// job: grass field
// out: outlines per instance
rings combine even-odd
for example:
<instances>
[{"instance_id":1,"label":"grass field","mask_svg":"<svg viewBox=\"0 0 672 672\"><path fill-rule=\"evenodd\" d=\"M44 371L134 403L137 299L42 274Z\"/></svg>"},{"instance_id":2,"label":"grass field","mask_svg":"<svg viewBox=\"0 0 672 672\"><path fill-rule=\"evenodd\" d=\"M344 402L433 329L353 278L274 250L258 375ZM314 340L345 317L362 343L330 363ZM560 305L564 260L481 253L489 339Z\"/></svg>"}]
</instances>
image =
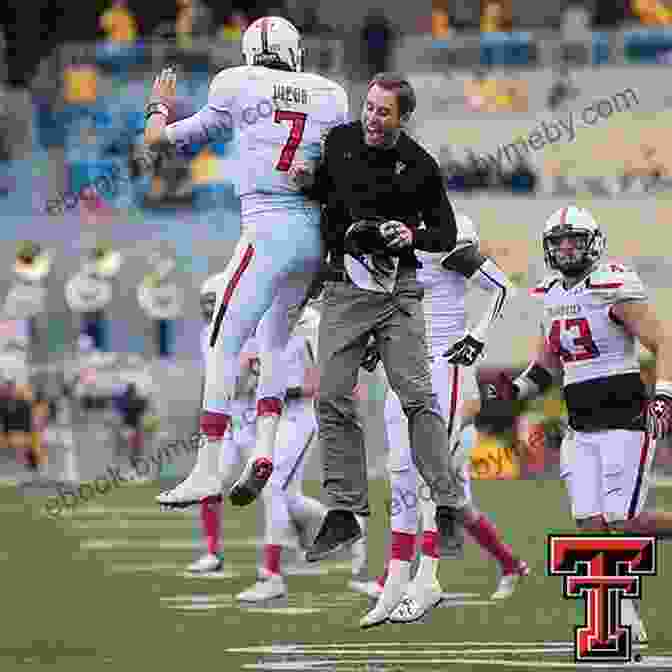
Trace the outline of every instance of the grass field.
<instances>
[{"instance_id":1,"label":"grass field","mask_svg":"<svg viewBox=\"0 0 672 672\"><path fill-rule=\"evenodd\" d=\"M445 592L466 594L435 610L423 624L385 626L361 632L356 624L368 607L368 599L348 591L349 567L342 561L310 566L321 574L288 576L289 598L254 609L240 609L233 597L254 581L257 552L256 507L224 511L225 571L221 578L185 578L182 568L199 553L196 513L161 513L152 501L158 485L119 488L60 521L44 517L44 497L30 494L23 498L14 489L0 488L4 543L0 547L3 574L0 670L66 670L70 672L106 670L159 670L171 672L218 668L230 672L241 670L310 670L402 672L446 669L467 670L574 667L569 641L584 609L563 598L561 579L544 575L546 533L572 531L561 484L555 481L491 482L475 482L475 496L483 509L491 513L507 539L530 564L533 573L511 600L496 605L487 600L497 582L496 569L472 543L467 546L464 561L443 561L441 579ZM672 654L672 646L666 624L672 592L664 571L671 552L660 544L658 576L645 581L642 611L651 642L645 656ZM379 481L372 484L372 517L368 559L372 575L381 568L384 553L386 485ZM656 489L656 506L672 508L672 490ZM319 492L319 485L312 483L307 491Z\"/></svg>"}]
</instances>

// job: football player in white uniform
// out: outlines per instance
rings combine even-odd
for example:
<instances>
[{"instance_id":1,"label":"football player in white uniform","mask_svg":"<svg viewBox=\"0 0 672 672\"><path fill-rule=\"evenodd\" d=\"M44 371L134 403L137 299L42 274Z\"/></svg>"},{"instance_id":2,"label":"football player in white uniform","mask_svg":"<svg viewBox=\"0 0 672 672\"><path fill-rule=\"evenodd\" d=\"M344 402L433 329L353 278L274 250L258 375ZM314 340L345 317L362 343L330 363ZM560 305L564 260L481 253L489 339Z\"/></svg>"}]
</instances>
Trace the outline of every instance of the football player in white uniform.
<instances>
[{"instance_id":1,"label":"football player in white uniform","mask_svg":"<svg viewBox=\"0 0 672 672\"><path fill-rule=\"evenodd\" d=\"M281 555L283 550L292 546L298 537L299 548L309 547L327 512L324 504L302 493L304 471L317 429L317 424L313 402L319 384L315 358L319 312L311 307L307 307L294 331L286 352L288 379L287 394L276 441L274 470L269 482L260 495L264 504L266 524L263 566L260 571L257 583L236 597L242 603L258 602L283 596L288 590L281 569ZM356 577L366 570L366 539L361 539L352 546L352 574ZM364 531L365 520L357 518Z\"/></svg>"},{"instance_id":2,"label":"football player in white uniform","mask_svg":"<svg viewBox=\"0 0 672 672\"><path fill-rule=\"evenodd\" d=\"M245 65L221 71L212 81L207 105L191 117L168 125L171 100L175 92L176 74L168 68L157 77L146 111L145 143L153 148L214 141L221 130L234 131L240 157L240 170L236 175L241 200L243 236L228 266L226 286L219 299L210 333L201 429L206 438L199 451L198 462L213 463L230 422L231 405L238 368L237 358L246 339L253 333L265 312L270 315L262 347L262 367L259 385L257 444L245 468L229 493L234 505L247 505L256 498L268 480L273 470L272 456L286 383L282 356L288 342L294 308L302 304L321 264L323 250L320 229L320 206L302 194L291 169L299 164L311 166L321 158L321 140L331 127L347 121L347 96L342 86L321 76L302 72L302 54L299 31L287 20L276 17L265 17L252 23L243 36L242 49ZM221 491L221 484L212 470L197 469L173 490L157 497L161 505L186 507Z\"/></svg>"},{"instance_id":3,"label":"football player in white uniform","mask_svg":"<svg viewBox=\"0 0 672 672\"><path fill-rule=\"evenodd\" d=\"M668 326L660 321L635 270L602 259L606 244L605 234L587 210L571 205L555 212L546 223L542 239L545 263L552 274L532 290L533 295L543 300L543 319L535 358L514 382L502 376L496 385L499 398L527 399L544 392L552 383L554 372L562 372L564 397L568 408L569 428L561 447L561 475L566 484L573 517L579 530L594 532L616 531L669 537L672 532L672 514L643 511L649 486L656 439L669 435L672 425L672 336ZM657 381L653 399L649 400L640 376L639 342L656 356ZM631 600L623 600L623 623L632 625L634 641L646 640L644 628Z\"/></svg>"},{"instance_id":4,"label":"football player in white uniform","mask_svg":"<svg viewBox=\"0 0 672 672\"><path fill-rule=\"evenodd\" d=\"M424 310L430 347L432 380L449 432L451 450L455 451L460 473L466 482L466 490L471 501L469 479L469 457L458 440L464 423L478 411L479 397L474 364L483 352L488 334L515 289L504 273L492 259L483 256L474 222L463 213L456 216L458 231L457 245L450 254L416 252L423 266L418 272L418 278L425 288ZM439 555L434 503L430 492L413 463L408 438L408 425L397 396L389 389L385 407L385 422L390 449L389 466L392 493L391 512L392 541L385 577L369 587L373 595L384 580L384 585L374 609L361 620L362 628L386 622L413 622L442 601L442 592L437 578ZM486 515L478 512L470 501L465 527L480 546L497 560L501 569L501 579L495 598L510 597L518 579L529 572L527 564L514 556L511 548L503 543L496 528ZM492 296L489 306L479 323L467 331L465 297L470 284L476 284ZM414 578L410 581L410 566L414 557L419 517L422 522L423 533L419 566Z\"/></svg>"}]
</instances>

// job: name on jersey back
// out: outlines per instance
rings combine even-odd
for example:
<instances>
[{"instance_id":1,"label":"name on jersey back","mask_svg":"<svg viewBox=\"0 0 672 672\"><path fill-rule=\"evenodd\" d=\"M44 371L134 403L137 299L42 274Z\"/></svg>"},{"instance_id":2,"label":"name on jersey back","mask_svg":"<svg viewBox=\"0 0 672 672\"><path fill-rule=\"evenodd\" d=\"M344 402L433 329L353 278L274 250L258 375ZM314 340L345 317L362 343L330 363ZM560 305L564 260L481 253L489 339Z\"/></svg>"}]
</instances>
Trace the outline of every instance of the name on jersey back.
<instances>
[{"instance_id":1,"label":"name on jersey back","mask_svg":"<svg viewBox=\"0 0 672 672\"><path fill-rule=\"evenodd\" d=\"M307 105L309 100L307 90L299 87L295 87L286 85L274 84L273 87L273 100L285 103Z\"/></svg>"}]
</instances>

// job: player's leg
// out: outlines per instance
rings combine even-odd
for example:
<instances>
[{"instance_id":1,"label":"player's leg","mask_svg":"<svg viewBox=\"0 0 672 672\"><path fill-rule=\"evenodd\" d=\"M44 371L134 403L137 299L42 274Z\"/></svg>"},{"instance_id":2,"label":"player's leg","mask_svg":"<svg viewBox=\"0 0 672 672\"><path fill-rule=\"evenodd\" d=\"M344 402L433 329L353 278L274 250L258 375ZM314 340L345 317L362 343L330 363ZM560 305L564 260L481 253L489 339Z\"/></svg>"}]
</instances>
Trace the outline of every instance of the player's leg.
<instances>
[{"instance_id":1,"label":"player's leg","mask_svg":"<svg viewBox=\"0 0 672 672\"><path fill-rule=\"evenodd\" d=\"M390 477L391 495L390 515L391 539L385 580L382 591L374 608L361 619L360 626L366 628L385 623L398 606L408 589L410 578L411 564L414 558L418 523L417 470L411 457L408 427L408 422L403 412L398 396L393 391L388 391L384 410L386 432L390 451L388 464Z\"/></svg>"},{"instance_id":2,"label":"player's leg","mask_svg":"<svg viewBox=\"0 0 672 672\"><path fill-rule=\"evenodd\" d=\"M259 579L249 588L238 594L236 599L241 602L258 602L280 597L286 594L287 588L281 565L283 552L290 548L296 537L295 529L292 523L286 495L283 488L288 469L280 458L275 462L273 472L268 483L260 495L264 510L264 531L263 564L259 573ZM246 457L247 461L254 450L256 437L247 444ZM283 440L284 434L285 417L283 413L280 424L279 439Z\"/></svg>"},{"instance_id":3,"label":"player's leg","mask_svg":"<svg viewBox=\"0 0 672 672\"><path fill-rule=\"evenodd\" d=\"M312 257L286 271L279 283L272 304L264 315L257 330L257 338L260 354L260 376L257 393L257 414L258 418L257 441L248 463L241 476L231 489L230 498L235 505L246 505L255 499L263 485L263 479L256 479L255 474L260 471L264 472L270 457L272 461L287 385L287 372L285 353L299 308L304 303L308 290L319 267L319 258Z\"/></svg>"},{"instance_id":4,"label":"player's leg","mask_svg":"<svg viewBox=\"0 0 672 672\"><path fill-rule=\"evenodd\" d=\"M197 574L220 571L223 563L223 553L221 537L222 529L223 499L221 494L211 495L200 501L200 516L202 532L206 543L206 553L186 568L189 572ZM240 461L241 445L241 418L235 413L232 418L232 423L223 440L219 463L218 476L225 487L233 482L237 474L236 470Z\"/></svg>"},{"instance_id":5,"label":"player's leg","mask_svg":"<svg viewBox=\"0 0 672 672\"><path fill-rule=\"evenodd\" d=\"M172 490L160 494L156 499L160 504L169 507L186 507L197 503L207 497L221 495L221 483L216 476L225 435L231 423L231 408L229 400L224 400L231 385L231 380L235 381L239 368L238 354L226 358L217 356L217 351L211 346L207 350L205 363L206 373L201 402L201 407L207 410L201 412L200 423L201 439L194 467L188 477ZM242 275L255 271L250 269L251 261L254 256L254 248L251 238L243 234L237 245L216 292L218 298L217 315L226 311L226 307L238 287ZM223 388L221 392L222 400L217 407L212 401L209 412L207 409L208 389L212 398L213 390L217 392L216 382L221 373L224 377ZM209 327L208 344L212 342L214 318ZM221 328L221 314L219 322ZM217 337L220 331L218 327Z\"/></svg>"}]
</instances>

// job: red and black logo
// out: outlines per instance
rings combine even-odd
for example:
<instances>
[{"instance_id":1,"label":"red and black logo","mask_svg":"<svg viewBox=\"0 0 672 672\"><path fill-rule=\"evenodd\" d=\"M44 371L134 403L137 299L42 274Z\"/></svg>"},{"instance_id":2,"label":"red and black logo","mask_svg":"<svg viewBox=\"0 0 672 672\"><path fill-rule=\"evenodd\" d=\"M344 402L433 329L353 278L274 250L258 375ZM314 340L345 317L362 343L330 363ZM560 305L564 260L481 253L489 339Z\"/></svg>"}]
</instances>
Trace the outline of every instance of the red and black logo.
<instances>
[{"instance_id":1,"label":"red and black logo","mask_svg":"<svg viewBox=\"0 0 672 672\"><path fill-rule=\"evenodd\" d=\"M642 596L641 576L652 576L656 574L656 538L649 536L620 536L614 535L570 536L548 535L548 571L550 576L565 576L563 594L566 599L584 599L586 606L586 616L585 625L575 627L575 662L632 662L632 634L630 625L621 625L621 599L627 598L640 600Z\"/></svg>"}]
</instances>

